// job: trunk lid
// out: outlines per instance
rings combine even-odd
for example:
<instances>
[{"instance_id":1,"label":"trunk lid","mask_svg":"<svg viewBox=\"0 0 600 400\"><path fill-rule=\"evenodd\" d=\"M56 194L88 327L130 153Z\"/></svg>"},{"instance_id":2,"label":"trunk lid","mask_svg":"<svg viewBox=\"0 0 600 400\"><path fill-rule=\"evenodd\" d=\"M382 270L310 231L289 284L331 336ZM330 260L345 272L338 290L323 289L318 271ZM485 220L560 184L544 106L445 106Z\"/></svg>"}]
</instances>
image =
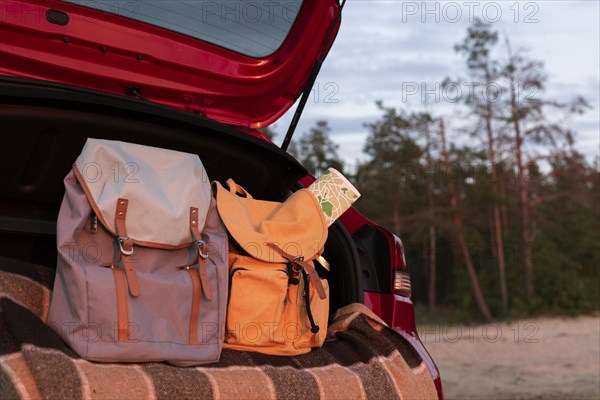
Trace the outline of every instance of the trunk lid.
<instances>
[{"instance_id":1,"label":"trunk lid","mask_svg":"<svg viewBox=\"0 0 600 400\"><path fill-rule=\"evenodd\" d=\"M59 82L117 94L135 96L149 101L199 114L226 124L255 129L271 124L290 108L309 82L312 70L328 51L338 30L340 5L337 0L302 1L296 0L267 2L176 0L165 1L143 0L127 2L72 0L5 0L0 11L0 74Z\"/></svg>"}]
</instances>

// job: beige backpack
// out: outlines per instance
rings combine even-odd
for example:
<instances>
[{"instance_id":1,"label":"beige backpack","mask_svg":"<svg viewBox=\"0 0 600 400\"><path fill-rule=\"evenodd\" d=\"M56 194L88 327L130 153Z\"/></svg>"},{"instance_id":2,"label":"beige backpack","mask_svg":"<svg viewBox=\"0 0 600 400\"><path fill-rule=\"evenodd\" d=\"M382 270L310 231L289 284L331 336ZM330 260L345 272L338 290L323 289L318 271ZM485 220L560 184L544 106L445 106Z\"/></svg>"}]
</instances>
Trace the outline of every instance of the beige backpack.
<instances>
[{"instance_id":1,"label":"beige backpack","mask_svg":"<svg viewBox=\"0 0 600 400\"><path fill-rule=\"evenodd\" d=\"M89 139L65 181L66 193L60 210L57 227L58 265L48 320L49 325L82 357L90 360L112 362L166 361L184 366L218 361L222 347L227 297L227 264L228 245L226 232L219 218L204 167L197 155L116 141Z\"/></svg>"}]
</instances>

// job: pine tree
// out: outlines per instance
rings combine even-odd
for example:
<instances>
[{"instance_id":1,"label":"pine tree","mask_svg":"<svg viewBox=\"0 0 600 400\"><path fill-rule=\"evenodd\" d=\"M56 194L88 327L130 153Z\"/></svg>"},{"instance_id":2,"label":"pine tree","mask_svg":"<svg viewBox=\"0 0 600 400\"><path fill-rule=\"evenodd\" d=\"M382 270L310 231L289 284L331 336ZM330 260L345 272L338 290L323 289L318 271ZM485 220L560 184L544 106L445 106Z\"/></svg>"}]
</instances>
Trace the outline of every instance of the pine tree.
<instances>
[{"instance_id":1,"label":"pine tree","mask_svg":"<svg viewBox=\"0 0 600 400\"><path fill-rule=\"evenodd\" d=\"M529 58L520 51L513 53L509 39L505 39L507 59L502 68L502 75L506 80L509 95L506 103L504 120L509 131L512 130L514 137L514 153L517 175L518 202L520 214L521 247L524 263L526 293L529 299L533 299L535 293L533 252L535 234L533 227L535 221L531 221L530 186L529 167L535 167L539 157L526 155L526 144L530 142L536 145L537 151L541 151L545 148L550 148L550 153L559 151L561 144L572 145L575 136L572 131L564 127L559 119L549 117L548 110L552 110L554 115L582 113L590 106L582 96L566 102L550 100L544 97L547 78L542 62Z\"/></svg>"},{"instance_id":2,"label":"pine tree","mask_svg":"<svg viewBox=\"0 0 600 400\"><path fill-rule=\"evenodd\" d=\"M327 168L332 167L343 173L344 164L338 153L339 145L332 141L330 137L331 129L326 120L320 120L306 133L301 136L298 145L290 149L291 154L297 153L295 156L307 169L312 175L318 176L322 174Z\"/></svg>"},{"instance_id":3,"label":"pine tree","mask_svg":"<svg viewBox=\"0 0 600 400\"><path fill-rule=\"evenodd\" d=\"M498 114L496 102L498 93L491 93L487 90L477 90L464 99L472 114L476 119L476 125L473 135L480 136L484 131L487 139L487 152L490 163L491 182L493 197L492 211L493 225L493 246L498 260L499 284L503 315L508 315L508 293L506 279L506 267L504 246L503 229L500 212L497 149L498 136L493 127L494 120ZM491 53L498 40L498 33L491 30L490 25L476 19L473 25L468 28L466 37L462 43L455 45L455 51L465 56L468 70L470 74L469 79L480 83L486 89L496 87L500 74L496 61L492 58Z\"/></svg>"}]
</instances>

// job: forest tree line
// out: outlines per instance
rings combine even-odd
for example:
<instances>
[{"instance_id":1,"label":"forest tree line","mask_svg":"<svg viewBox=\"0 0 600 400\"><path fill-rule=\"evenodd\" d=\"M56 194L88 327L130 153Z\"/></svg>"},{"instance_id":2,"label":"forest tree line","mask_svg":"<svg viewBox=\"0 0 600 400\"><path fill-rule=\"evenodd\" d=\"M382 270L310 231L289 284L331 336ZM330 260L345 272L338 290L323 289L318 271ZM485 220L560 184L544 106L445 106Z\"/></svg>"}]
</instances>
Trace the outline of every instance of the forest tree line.
<instances>
[{"instance_id":1,"label":"forest tree line","mask_svg":"<svg viewBox=\"0 0 600 400\"><path fill-rule=\"evenodd\" d=\"M374 122L365 124L368 134L363 150L366 158L351 171L345 171L327 121L320 121L291 144L290 151L310 171L317 176L332 165L350 178L364 195L355 205L363 214L402 237L413 284L413 301L426 307L433 315L442 313L454 320L489 320L546 313L570 314L598 310L600 302L598 271L600 264L600 176L598 158L592 163L575 149L575 133L567 126L570 116L588 111L590 107L584 98L552 100L546 94L547 78L543 63L530 57L523 51L513 51L509 39L501 36L488 25L477 20L468 28L464 39L453 48L465 61L464 77L443 80L442 86L449 91L462 82L477 82L487 89L464 92L456 105L457 111L450 116L435 113L435 103L418 112L377 102L382 115ZM461 118L465 127L452 129L452 118ZM524 96L518 90L526 90L535 96Z\"/></svg>"}]
</instances>

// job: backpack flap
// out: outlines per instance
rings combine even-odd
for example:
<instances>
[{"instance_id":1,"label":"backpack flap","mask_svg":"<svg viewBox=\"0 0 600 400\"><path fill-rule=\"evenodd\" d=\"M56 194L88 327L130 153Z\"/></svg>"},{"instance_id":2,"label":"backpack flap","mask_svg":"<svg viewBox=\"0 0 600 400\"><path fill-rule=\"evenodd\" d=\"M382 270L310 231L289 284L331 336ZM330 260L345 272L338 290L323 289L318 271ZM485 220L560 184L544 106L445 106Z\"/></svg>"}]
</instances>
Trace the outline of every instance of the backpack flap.
<instances>
[{"instance_id":1,"label":"backpack flap","mask_svg":"<svg viewBox=\"0 0 600 400\"><path fill-rule=\"evenodd\" d=\"M99 220L109 232L116 236L123 236L123 232L118 232L119 219L118 202L123 200L127 201L126 216L126 235L131 242L140 246L170 249L186 247L192 245L192 236L190 232L190 210L193 206L197 211L197 223L200 228L204 226L211 199L210 187L206 184L207 178L206 171L197 155L123 142L89 138L74 165L73 170Z\"/></svg>"},{"instance_id":2,"label":"backpack flap","mask_svg":"<svg viewBox=\"0 0 600 400\"><path fill-rule=\"evenodd\" d=\"M327 239L328 227L318 202L311 192L305 189L298 190L283 202L276 202L253 199L247 192L230 179L226 188L218 182L213 182L219 213L224 224L233 239L251 256L257 259L268 262L284 263L289 262L289 256L296 257L302 257L306 262L315 259L322 253L324 245ZM282 250L277 252L273 245Z\"/></svg>"}]
</instances>

